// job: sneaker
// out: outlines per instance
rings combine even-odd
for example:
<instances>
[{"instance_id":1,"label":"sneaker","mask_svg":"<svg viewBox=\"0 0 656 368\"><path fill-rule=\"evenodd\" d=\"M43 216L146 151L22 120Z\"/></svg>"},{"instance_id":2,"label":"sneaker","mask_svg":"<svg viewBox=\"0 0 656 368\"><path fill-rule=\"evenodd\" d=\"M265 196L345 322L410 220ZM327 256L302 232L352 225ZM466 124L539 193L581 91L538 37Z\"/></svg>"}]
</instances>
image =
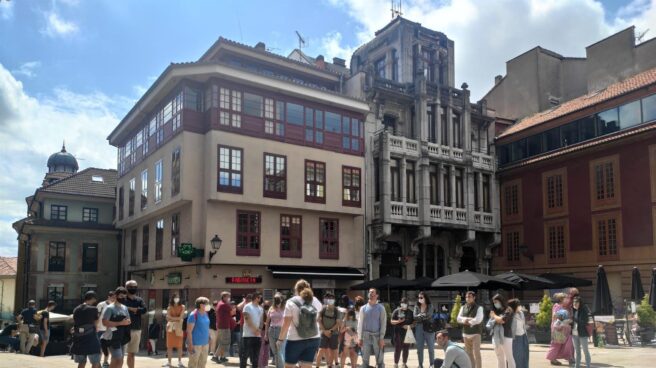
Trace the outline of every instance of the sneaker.
<instances>
[{"instance_id":1,"label":"sneaker","mask_svg":"<svg viewBox=\"0 0 656 368\"><path fill-rule=\"evenodd\" d=\"M225 363L229 361L229 359L225 357L221 357L220 359L219 357L219 363Z\"/></svg>"},{"instance_id":2,"label":"sneaker","mask_svg":"<svg viewBox=\"0 0 656 368\"><path fill-rule=\"evenodd\" d=\"M211 362L212 361L216 363L221 363L221 359L215 356L211 358Z\"/></svg>"},{"instance_id":3,"label":"sneaker","mask_svg":"<svg viewBox=\"0 0 656 368\"><path fill-rule=\"evenodd\" d=\"M104 362L102 365L102 368L109 368L109 364L108 362Z\"/></svg>"}]
</instances>

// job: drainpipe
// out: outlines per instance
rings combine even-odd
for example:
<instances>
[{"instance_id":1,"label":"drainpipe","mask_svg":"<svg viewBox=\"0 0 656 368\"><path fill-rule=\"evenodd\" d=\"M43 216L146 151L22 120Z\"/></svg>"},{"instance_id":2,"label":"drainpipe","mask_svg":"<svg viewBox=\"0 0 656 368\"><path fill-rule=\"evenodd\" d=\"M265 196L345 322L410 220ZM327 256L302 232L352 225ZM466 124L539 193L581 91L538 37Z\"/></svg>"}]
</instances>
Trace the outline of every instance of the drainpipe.
<instances>
[{"instance_id":1,"label":"drainpipe","mask_svg":"<svg viewBox=\"0 0 656 368\"><path fill-rule=\"evenodd\" d=\"M31 252L31 234L27 234L27 239L25 243L26 253L24 268L24 275L25 279L24 283L23 302L24 306L30 299L28 295L29 291L30 270ZM36 295L35 298L36 300Z\"/></svg>"}]
</instances>

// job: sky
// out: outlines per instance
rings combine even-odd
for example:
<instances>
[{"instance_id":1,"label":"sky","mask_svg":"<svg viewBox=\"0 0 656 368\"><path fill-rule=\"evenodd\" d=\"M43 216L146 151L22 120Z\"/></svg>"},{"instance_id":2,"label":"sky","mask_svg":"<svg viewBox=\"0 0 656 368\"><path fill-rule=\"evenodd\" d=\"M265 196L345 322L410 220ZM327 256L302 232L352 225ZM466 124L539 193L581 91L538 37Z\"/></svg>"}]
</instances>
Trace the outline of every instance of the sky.
<instances>
[{"instance_id":1,"label":"sky","mask_svg":"<svg viewBox=\"0 0 656 368\"><path fill-rule=\"evenodd\" d=\"M106 137L170 62L195 61L221 36L249 45L262 41L269 51L287 56L298 44L297 31L307 40L303 51L312 56L323 54L327 61L337 56L348 60L357 47L373 38L374 32L391 21L390 0L279 0L275 1L143 0L0 0L0 256L15 256L17 252L17 235L10 225L26 215L25 197L32 195L44 178L48 156L60 150L64 139L68 151L77 157L81 170L87 167L116 168L116 150L107 143ZM642 41L656 37L656 0L403 0L403 17L444 33L455 42L456 87L467 81L474 100L481 98L493 85L494 75L504 75L506 61L538 45L566 56L583 57L587 46L629 26L636 26L636 33L647 32Z\"/></svg>"}]
</instances>

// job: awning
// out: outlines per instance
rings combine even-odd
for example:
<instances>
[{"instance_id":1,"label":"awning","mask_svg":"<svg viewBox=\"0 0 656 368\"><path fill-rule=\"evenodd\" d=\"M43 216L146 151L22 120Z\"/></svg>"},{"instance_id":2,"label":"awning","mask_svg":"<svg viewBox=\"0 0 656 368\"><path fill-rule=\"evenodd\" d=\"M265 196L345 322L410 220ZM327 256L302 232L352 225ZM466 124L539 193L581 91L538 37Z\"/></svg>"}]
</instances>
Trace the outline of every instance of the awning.
<instances>
[{"instance_id":1,"label":"awning","mask_svg":"<svg viewBox=\"0 0 656 368\"><path fill-rule=\"evenodd\" d=\"M323 279L346 280L363 280L365 277L364 273L357 269L348 267L315 267L293 266L268 266L267 269L272 272L274 278L289 279L307 278L308 279Z\"/></svg>"}]
</instances>

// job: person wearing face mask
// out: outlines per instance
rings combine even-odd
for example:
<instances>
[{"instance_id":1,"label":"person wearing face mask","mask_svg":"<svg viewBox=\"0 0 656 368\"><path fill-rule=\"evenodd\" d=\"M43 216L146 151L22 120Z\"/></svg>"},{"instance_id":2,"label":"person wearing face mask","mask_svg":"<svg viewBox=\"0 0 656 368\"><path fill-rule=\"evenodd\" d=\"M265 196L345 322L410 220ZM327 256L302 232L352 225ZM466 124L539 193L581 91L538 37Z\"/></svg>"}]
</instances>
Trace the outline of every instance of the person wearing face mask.
<instances>
[{"instance_id":1,"label":"person wearing face mask","mask_svg":"<svg viewBox=\"0 0 656 368\"><path fill-rule=\"evenodd\" d=\"M96 330L98 315L97 309L94 305L97 301L97 297L95 291L87 291L84 296L84 303L76 307L73 312L74 325L73 342L71 348L71 353L74 354L74 361L78 364L78 368L84 368L88 359L93 368L100 368L100 355L101 349Z\"/></svg>"},{"instance_id":2,"label":"person wearing face mask","mask_svg":"<svg viewBox=\"0 0 656 368\"><path fill-rule=\"evenodd\" d=\"M319 367L323 356L324 358L325 356L328 367L330 368L337 357L338 353L338 342L339 330L341 326L341 321L342 317L335 305L335 299L334 295L330 293L326 293L324 297L324 307L319 314L319 325L321 333L321 337L320 348L316 358L316 365Z\"/></svg>"},{"instance_id":3,"label":"person wearing face mask","mask_svg":"<svg viewBox=\"0 0 656 368\"><path fill-rule=\"evenodd\" d=\"M129 368L134 368L135 355L139 350L141 338L141 316L148 311L142 298L136 295L138 287L136 280L128 280L125 285L128 295L125 304L130 314L130 319L132 323L130 327L130 333L131 337L127 349L128 356L127 363Z\"/></svg>"},{"instance_id":4,"label":"person wearing face mask","mask_svg":"<svg viewBox=\"0 0 656 368\"><path fill-rule=\"evenodd\" d=\"M513 353L513 332L512 328L513 314L513 310L508 306L504 297L497 293L492 299L494 307L490 313L490 317L495 323L492 332L492 340L495 353L497 357L497 368L516 368Z\"/></svg>"},{"instance_id":5,"label":"person wearing face mask","mask_svg":"<svg viewBox=\"0 0 656 368\"><path fill-rule=\"evenodd\" d=\"M423 367L424 347L424 342L427 346L429 357L429 365L431 365L434 360L435 328L433 321L434 308L430 301L429 297L423 292L419 292L418 297L417 304L414 309L414 321L416 325L415 332L416 344L419 367Z\"/></svg>"},{"instance_id":6,"label":"person wearing face mask","mask_svg":"<svg viewBox=\"0 0 656 368\"><path fill-rule=\"evenodd\" d=\"M187 319L187 343L189 355L189 368L204 368L206 365L208 354L210 336L209 329L209 318L207 313L211 308L209 299L205 297L198 297L195 302L196 309L192 311Z\"/></svg>"},{"instance_id":7,"label":"person wearing face mask","mask_svg":"<svg viewBox=\"0 0 656 368\"><path fill-rule=\"evenodd\" d=\"M130 341L131 336L129 327L131 323L128 309L124 304L127 298L127 290L123 287L118 287L115 291L115 302L105 308L102 317L102 323L107 328L101 339L106 340L111 358L110 368L119 368L123 366L123 362L126 344Z\"/></svg>"},{"instance_id":8,"label":"person wearing face mask","mask_svg":"<svg viewBox=\"0 0 656 368\"><path fill-rule=\"evenodd\" d=\"M177 293L173 293L170 298L166 316L167 323L166 328L166 340L167 352L168 366L171 367L171 363L174 347L177 351L178 359L178 366L182 367L183 341L183 337L184 333L182 325L184 316L185 306L180 303L180 298Z\"/></svg>"},{"instance_id":9,"label":"person wearing face mask","mask_svg":"<svg viewBox=\"0 0 656 368\"><path fill-rule=\"evenodd\" d=\"M392 312L391 323L393 327L393 338L395 350L394 353L394 368L398 368L398 364L402 353L403 359L403 368L407 368L407 363L409 352L410 344L404 343L405 338L407 331L413 323L413 312L408 309L408 302L407 298L403 297L400 302L400 307L396 309Z\"/></svg>"}]
</instances>

